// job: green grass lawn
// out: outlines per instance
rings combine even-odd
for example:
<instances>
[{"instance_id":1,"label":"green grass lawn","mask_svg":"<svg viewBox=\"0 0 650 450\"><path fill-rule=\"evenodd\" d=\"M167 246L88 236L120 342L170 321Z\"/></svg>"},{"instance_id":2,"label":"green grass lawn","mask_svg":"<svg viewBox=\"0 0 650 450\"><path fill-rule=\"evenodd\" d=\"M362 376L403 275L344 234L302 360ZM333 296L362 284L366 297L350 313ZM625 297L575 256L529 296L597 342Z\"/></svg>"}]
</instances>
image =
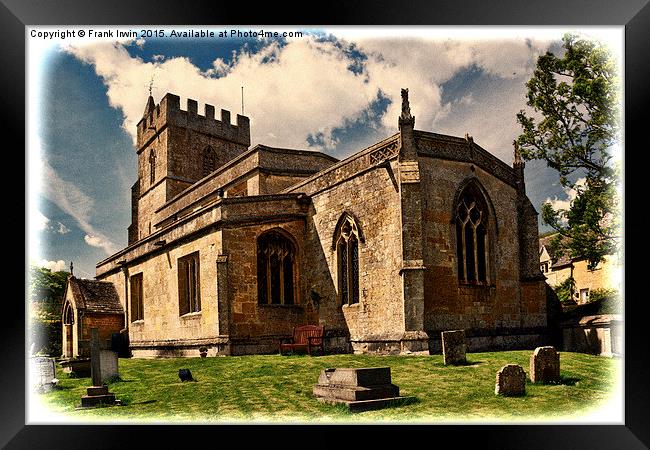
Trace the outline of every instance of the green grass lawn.
<instances>
[{"instance_id":1,"label":"green grass lawn","mask_svg":"<svg viewBox=\"0 0 650 450\"><path fill-rule=\"evenodd\" d=\"M52 413L75 421L116 423L122 421L165 423L174 422L216 423L262 422L285 423L381 422L387 421L436 423L462 421L496 422L513 421L575 420L602 406L620 381L621 360L568 352L561 352L561 385L536 385L527 380L526 396L517 398L496 396L494 392L496 372L507 363L521 364L528 376L529 357L533 351L510 351L467 354L468 366L444 366L442 355L420 356L330 355L320 357L267 355L229 357L154 359L119 359L120 380L110 383L109 388L124 405L89 409L78 409L81 397L90 383L90 378L72 378L58 369L59 386L51 392L39 395L45 408ZM332 367L386 367L391 367L392 382L400 387L400 395L416 397L416 401L406 405L359 413L349 413L345 407L322 404L313 397L312 390L322 369ZM179 368L189 368L198 382L181 382L178 377Z\"/></svg>"}]
</instances>

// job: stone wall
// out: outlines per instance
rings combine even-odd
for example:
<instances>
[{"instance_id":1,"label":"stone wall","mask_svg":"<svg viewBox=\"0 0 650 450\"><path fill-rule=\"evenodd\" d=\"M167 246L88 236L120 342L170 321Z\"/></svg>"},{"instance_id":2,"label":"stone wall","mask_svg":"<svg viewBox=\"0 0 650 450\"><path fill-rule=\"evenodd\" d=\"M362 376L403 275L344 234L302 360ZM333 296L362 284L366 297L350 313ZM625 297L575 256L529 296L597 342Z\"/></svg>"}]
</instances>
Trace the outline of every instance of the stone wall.
<instances>
[{"instance_id":1,"label":"stone wall","mask_svg":"<svg viewBox=\"0 0 650 450\"><path fill-rule=\"evenodd\" d=\"M617 273L620 269L616 264L616 256L612 255L606 257L605 261L601 261L594 270L589 270L587 266L588 262L585 260L573 261L573 275L575 282L574 300L579 303L583 303L580 293L581 289L589 289L590 294L594 289L608 289L615 288L620 290L620 286L617 281Z\"/></svg>"},{"instance_id":2,"label":"stone wall","mask_svg":"<svg viewBox=\"0 0 650 450\"><path fill-rule=\"evenodd\" d=\"M399 271L401 267L401 237L399 196L394 183L394 168L381 167L343 177L331 187L314 192L312 198L313 203L307 223L306 249L310 262L305 274L309 289L318 299L320 323L329 329L337 329L349 334L354 347L363 348L363 342L399 340L404 332L404 315ZM345 212L356 218L362 240L359 245L359 304L341 305L338 295L337 274L337 255L334 247L335 229L340 218ZM321 179L315 179L315 185L308 184L300 188L308 192L318 189ZM344 175L347 168L343 167L339 170Z\"/></svg>"},{"instance_id":3,"label":"stone wall","mask_svg":"<svg viewBox=\"0 0 650 450\"><path fill-rule=\"evenodd\" d=\"M166 226L171 217L181 217L201 206L214 200L217 196L217 189L222 188L226 191L242 184L246 185L247 195L260 195L277 193L282 189L297 183L302 179L332 164L334 159L321 153L315 152L291 150L284 150L287 154L274 149L263 146L257 146L234 159L205 178L188 188L180 195L173 198L156 210L152 220L155 227L161 228ZM281 165L285 160L289 160L288 167Z\"/></svg>"},{"instance_id":4,"label":"stone wall","mask_svg":"<svg viewBox=\"0 0 650 450\"><path fill-rule=\"evenodd\" d=\"M464 162L445 160L425 156L420 158L420 166L423 194L423 219L425 239L424 264L426 268L425 277L425 328L434 337L442 331L455 329L478 330L492 330L545 325L545 310L543 282L537 282L525 287L520 281L520 276L517 204L517 192L515 188L477 166ZM456 232L453 222L455 195L470 180L476 180L485 191L490 211L488 231L489 249L490 282L488 286L459 285L456 252ZM531 314L535 317L524 317ZM538 264L537 258L533 261Z\"/></svg>"},{"instance_id":5,"label":"stone wall","mask_svg":"<svg viewBox=\"0 0 650 450\"><path fill-rule=\"evenodd\" d=\"M188 242L166 248L164 252L139 262L129 265L129 276L143 273L144 311L144 319L134 322L129 318L129 337L131 345L136 349L153 341L170 344L195 339L210 339L219 336L216 301L216 260L221 251L221 232L215 231ZM178 258L199 251L199 278L201 287L200 294L201 311L179 316L178 269ZM114 282L123 305L131 305L125 301L124 276L123 272L114 272L102 280Z\"/></svg>"},{"instance_id":6,"label":"stone wall","mask_svg":"<svg viewBox=\"0 0 650 450\"><path fill-rule=\"evenodd\" d=\"M98 334L100 342L103 348L110 344L113 333L117 333L124 328L124 316L120 314L99 314L86 312L81 314L81 335L79 339L79 356L90 356L91 328L98 328Z\"/></svg>"},{"instance_id":7,"label":"stone wall","mask_svg":"<svg viewBox=\"0 0 650 450\"><path fill-rule=\"evenodd\" d=\"M304 232L304 219L277 223L268 223L223 229L224 250L228 257L228 299L231 309L230 337L235 340L239 339L254 338L262 345L265 340L274 352L278 352L279 338L290 337L294 326L317 323L318 319L306 291L305 279L302 275L311 262L305 253L303 240ZM293 305L274 305L260 304L258 300L257 273L257 239L263 233L273 229L280 229L293 241L296 247L298 261L294 277L296 289L296 297ZM234 348L233 353L249 353L252 349Z\"/></svg>"},{"instance_id":8,"label":"stone wall","mask_svg":"<svg viewBox=\"0 0 650 450\"><path fill-rule=\"evenodd\" d=\"M622 315L614 314L602 314L604 315L585 316L574 322L569 322L562 324L563 338L563 351L578 352L606 356L623 356L623 337L624 333Z\"/></svg>"},{"instance_id":9,"label":"stone wall","mask_svg":"<svg viewBox=\"0 0 650 450\"><path fill-rule=\"evenodd\" d=\"M203 177L203 150L209 145L214 149L216 157L216 169L247 150L250 143L249 118L237 115L237 125L230 124L230 112L222 110L221 121L214 119L214 106L205 105L205 115L198 115L196 100L187 99L187 110L180 110L180 97L168 93L137 125L138 178L140 182L140 199L138 207L138 229L140 238L150 235L149 225L157 222L154 212L165 203L178 195L194 183ZM151 177L150 158L152 151L155 155L155 177L152 184Z\"/></svg>"}]
</instances>

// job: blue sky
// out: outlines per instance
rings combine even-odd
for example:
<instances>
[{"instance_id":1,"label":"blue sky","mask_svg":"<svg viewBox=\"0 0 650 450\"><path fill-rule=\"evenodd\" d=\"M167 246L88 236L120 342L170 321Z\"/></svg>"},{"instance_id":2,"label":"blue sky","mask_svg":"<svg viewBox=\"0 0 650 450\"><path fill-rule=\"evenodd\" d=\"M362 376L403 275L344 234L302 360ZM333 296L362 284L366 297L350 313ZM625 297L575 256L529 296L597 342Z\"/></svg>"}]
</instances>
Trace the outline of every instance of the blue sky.
<instances>
[{"instance_id":1,"label":"blue sky","mask_svg":"<svg viewBox=\"0 0 650 450\"><path fill-rule=\"evenodd\" d=\"M137 165L134 143L135 126L144 109L151 77L156 103L168 91L180 96L183 109L187 98L197 99L200 111L205 102L238 114L241 110L241 85L244 89L246 113L251 119L252 143L323 151L341 159L396 132L401 87L408 87L417 129L461 136L468 132L482 146L510 165L512 158L512 141L520 133L514 114L525 107L525 82L530 76L537 57L548 49L555 50L563 30L513 30L485 35L443 30L355 30L339 29L317 30L302 38L271 40L249 39L149 39L116 43L106 40L77 40L50 46L32 58L29 70L37 75L30 106L36 110L30 121L32 164L40 165L40 187L30 194L30 223L33 229L30 261L59 269L74 261L76 275L93 278L95 264L126 245L130 213L130 187L136 181ZM527 193L537 210L546 198L565 198L555 174L541 162L528 162L526 168Z\"/></svg>"}]
</instances>

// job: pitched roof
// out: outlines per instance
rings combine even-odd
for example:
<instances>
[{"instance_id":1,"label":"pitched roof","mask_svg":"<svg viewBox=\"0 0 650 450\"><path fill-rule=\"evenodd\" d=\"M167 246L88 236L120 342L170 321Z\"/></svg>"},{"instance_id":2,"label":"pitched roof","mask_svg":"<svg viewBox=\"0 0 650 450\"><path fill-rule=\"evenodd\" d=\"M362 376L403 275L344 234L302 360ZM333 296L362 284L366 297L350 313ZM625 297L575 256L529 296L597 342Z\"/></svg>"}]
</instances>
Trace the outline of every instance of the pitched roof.
<instances>
[{"instance_id":1,"label":"pitched roof","mask_svg":"<svg viewBox=\"0 0 650 450\"><path fill-rule=\"evenodd\" d=\"M555 236L555 234L553 234L539 239L539 251L541 255L543 249L545 248L550 257L554 267L562 266L570 264L572 260L569 256L565 255L558 257L555 253L551 248L550 244L552 240Z\"/></svg>"},{"instance_id":2,"label":"pitched roof","mask_svg":"<svg viewBox=\"0 0 650 450\"><path fill-rule=\"evenodd\" d=\"M83 279L79 279L71 275L68 280L69 286L72 290L75 302L77 308L81 308L91 312L106 313L123 314L124 311L120 302L116 288L111 282Z\"/></svg>"}]
</instances>

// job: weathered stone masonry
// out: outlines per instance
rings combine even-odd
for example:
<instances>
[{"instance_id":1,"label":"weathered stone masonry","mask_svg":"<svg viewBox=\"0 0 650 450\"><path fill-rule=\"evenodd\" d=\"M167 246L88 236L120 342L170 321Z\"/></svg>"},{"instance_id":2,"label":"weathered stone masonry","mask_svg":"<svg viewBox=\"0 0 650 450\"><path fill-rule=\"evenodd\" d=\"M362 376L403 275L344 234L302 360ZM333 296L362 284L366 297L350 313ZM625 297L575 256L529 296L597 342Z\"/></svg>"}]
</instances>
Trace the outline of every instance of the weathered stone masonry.
<instances>
[{"instance_id":1,"label":"weathered stone masonry","mask_svg":"<svg viewBox=\"0 0 650 450\"><path fill-rule=\"evenodd\" d=\"M488 348L535 347L542 340L546 323L544 282L539 269L537 250L537 214L525 195L522 163L516 154L513 169L474 143L471 137L460 138L415 130L415 118L411 114L405 90L398 133L341 161L322 153L257 145L250 149L249 118L237 115L237 125L230 125L230 113L222 111L221 120L214 120L214 108L206 104L204 117L197 114L197 102L188 99L187 110L181 110L179 97L168 93L157 106L150 97L138 129L138 179L132 190L132 224L129 228L129 246L97 264L97 279L112 282L122 305L132 353L136 356L199 356L198 347L207 346L209 355L277 352L280 337L290 337L293 326L315 323L325 326L327 351L383 352L400 353L440 351L440 331L465 329L469 351ZM142 274L144 319L133 321L129 316L133 297L129 285L130 276ZM200 310L181 315L179 301L187 283L197 283L197 288ZM196 272L188 275L180 269L179 259L198 252ZM464 207L474 215L470 224L458 211L462 201L471 202Z\"/></svg>"}]
</instances>

